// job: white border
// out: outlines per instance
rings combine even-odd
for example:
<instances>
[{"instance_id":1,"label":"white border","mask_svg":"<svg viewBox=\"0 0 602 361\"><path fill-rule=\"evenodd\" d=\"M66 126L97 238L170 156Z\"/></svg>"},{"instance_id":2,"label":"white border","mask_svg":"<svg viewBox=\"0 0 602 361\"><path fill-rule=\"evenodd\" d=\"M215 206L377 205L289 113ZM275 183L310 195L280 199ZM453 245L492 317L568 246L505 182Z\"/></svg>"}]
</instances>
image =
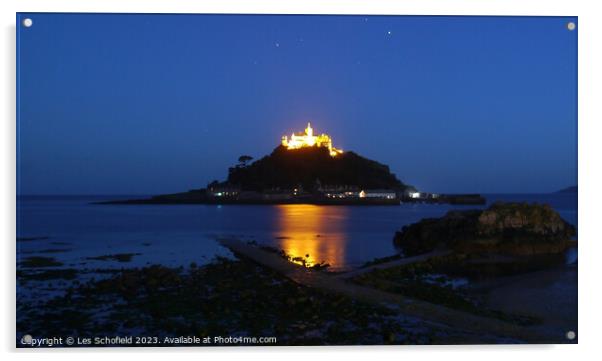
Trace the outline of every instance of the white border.
<instances>
[{"instance_id":1,"label":"white border","mask_svg":"<svg viewBox=\"0 0 602 361\"><path fill-rule=\"evenodd\" d=\"M189 0L82 0L78 1L58 0L1 0L2 45L0 58L3 84L0 88L0 109L3 115L0 146L2 154L0 158L2 173L0 229L3 235L1 304L0 309L3 314L0 335L2 350L9 358L78 359L83 356L94 360L109 357L125 357L142 351L150 359L164 359L168 352L175 352L178 357L190 359L231 356L249 359L283 358L306 359L321 356L333 358L365 359L375 351L378 358L443 358L447 360L468 359L506 360L511 357L533 357L540 353L548 360L564 360L595 355L596 351L601 304L599 281L602 238L599 229L597 206L602 204L598 187L602 184L598 154L602 154L599 140L602 117L599 106L602 102L600 65L602 61L601 13L596 10L596 1L467 0L322 0L318 1L250 0L193 1ZM383 347L221 348L170 349L52 350L42 352L38 350L14 351L15 261L15 22L15 12L133 12L156 13L247 13L354 14L447 15L548 15L579 16L579 237L580 241L579 260L580 264L579 287L579 345L553 346L469 346Z\"/></svg>"}]
</instances>

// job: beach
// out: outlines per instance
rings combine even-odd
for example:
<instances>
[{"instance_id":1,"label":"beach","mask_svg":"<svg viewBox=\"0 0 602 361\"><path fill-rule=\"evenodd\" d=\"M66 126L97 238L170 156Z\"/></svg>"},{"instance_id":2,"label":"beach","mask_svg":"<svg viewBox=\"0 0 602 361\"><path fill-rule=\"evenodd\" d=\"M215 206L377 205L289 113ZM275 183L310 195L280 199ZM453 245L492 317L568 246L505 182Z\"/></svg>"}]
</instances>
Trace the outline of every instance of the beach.
<instances>
[{"instance_id":1,"label":"beach","mask_svg":"<svg viewBox=\"0 0 602 361\"><path fill-rule=\"evenodd\" d=\"M17 275L18 324L29 324L32 317L46 321L37 327L66 327L53 318L68 310L47 306L61 301L79 309L81 297L88 299L92 307L89 314L70 313L68 319L81 334L94 325L137 333L152 330L153 324L123 316L123 305L148 313L156 297L171 299L182 292L188 297L207 297L182 290L183 285L208 270L252 268L252 277L247 280L251 293L267 284L287 284L292 280L264 267L254 267L219 243L219 239L228 237L260 247L267 247L301 260L308 266L329 264L322 272L335 275L358 270L365 264L398 253L392 242L394 232L402 226L427 217L440 217L453 208L449 205L403 205L396 207L323 207L312 205L258 206L181 205L177 206L124 206L91 204L98 198L63 197L46 199L34 198L20 201ZM430 289L425 301L470 312L483 316L535 324L550 335L550 342L572 342L564 338L564 334L576 327L576 284L577 265L492 280L460 280L426 273L408 288L405 283L382 283L404 270L395 270L362 279L358 276L349 281L391 292L414 291L412 297L422 297L420 291ZM385 309L345 294L323 295L323 291L293 281L294 287L313 300L307 306L323 318L307 327L310 336L344 324L337 314L324 315L315 308L331 297L340 297L368 314L380 314L378 337L361 340L350 336L362 323L344 329L344 334L325 339L321 343L521 343L524 339L476 332L402 313L392 317ZM166 290L148 289L143 299L132 300L128 292L109 295L105 285L125 285L136 288L147 283L146 278L165 285ZM565 196L546 196L565 219L576 223L576 198ZM465 297L501 314L477 311L464 304ZM233 332L242 326L226 312L223 319L237 323L217 329L221 332ZM287 303L289 298L276 293L268 300L258 296L257 302ZM99 310L102 299L110 296L118 300L115 307ZM290 334L287 344L318 342L316 338L299 338ZM158 315L160 322L175 322L186 314ZM230 284L226 274L213 273L210 282ZM265 308L266 317L284 317L282 313ZM237 294L242 291L227 287L222 295ZM546 201L545 197L533 195L522 198ZM296 305L290 310L306 315ZM194 325L179 324L184 330ZM199 315L199 328L205 316ZM452 209L467 209L463 205ZM168 337L174 333L164 330ZM121 316L125 323L117 322ZM306 322L296 318L294 322Z\"/></svg>"}]
</instances>

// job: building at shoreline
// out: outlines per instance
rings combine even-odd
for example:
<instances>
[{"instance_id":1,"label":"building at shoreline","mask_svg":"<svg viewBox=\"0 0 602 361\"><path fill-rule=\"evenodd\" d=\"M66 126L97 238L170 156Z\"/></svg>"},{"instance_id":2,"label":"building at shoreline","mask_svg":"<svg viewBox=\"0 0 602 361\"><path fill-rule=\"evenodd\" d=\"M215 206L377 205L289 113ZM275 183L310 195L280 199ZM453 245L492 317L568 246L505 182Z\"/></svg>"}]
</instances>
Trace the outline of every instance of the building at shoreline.
<instances>
[{"instance_id":1,"label":"building at shoreline","mask_svg":"<svg viewBox=\"0 0 602 361\"><path fill-rule=\"evenodd\" d=\"M361 198L369 198L375 199L373 198L384 199L395 199L397 198L397 194L394 190L384 189L375 189L371 190L363 190L359 192L358 197Z\"/></svg>"},{"instance_id":2,"label":"building at shoreline","mask_svg":"<svg viewBox=\"0 0 602 361\"><path fill-rule=\"evenodd\" d=\"M309 122L307 126L303 133L291 134L290 138L286 135L282 137L282 145L288 149L298 149L306 147L323 147L328 148L330 155L334 157L335 156L343 153L343 151L332 146L332 140L329 135L326 134L314 135L313 130Z\"/></svg>"}]
</instances>

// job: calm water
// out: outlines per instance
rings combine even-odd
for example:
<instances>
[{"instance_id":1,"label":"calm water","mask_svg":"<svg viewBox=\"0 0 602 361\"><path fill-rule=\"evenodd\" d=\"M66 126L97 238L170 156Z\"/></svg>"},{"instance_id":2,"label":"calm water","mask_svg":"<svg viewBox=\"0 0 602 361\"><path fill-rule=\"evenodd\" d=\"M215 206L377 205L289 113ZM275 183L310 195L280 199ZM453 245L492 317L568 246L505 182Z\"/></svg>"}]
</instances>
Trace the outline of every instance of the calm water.
<instances>
[{"instance_id":1,"label":"calm water","mask_svg":"<svg viewBox=\"0 0 602 361\"><path fill-rule=\"evenodd\" d=\"M294 256L309 256L309 261L329 263L333 269L345 269L357 266L376 257L388 256L396 252L392 242L394 232L403 226L427 217L440 217L451 209L469 209L475 206L424 205L420 204L374 207L293 205L258 206L174 205L94 205L89 202L122 198L110 196L106 197L22 197L18 199L17 226L18 237L49 237L45 239L17 243L18 257L37 255L52 256L64 262L65 266L106 267L137 266L154 263L169 265L187 265L193 262L201 264L209 261L217 255L230 256L229 252L216 243L216 237L232 236L280 248ZM523 194L519 195L486 195L489 202L498 200L549 203L570 223L577 224L577 194ZM90 260L86 258L118 253L138 253L130 263L112 263Z\"/></svg>"}]
</instances>

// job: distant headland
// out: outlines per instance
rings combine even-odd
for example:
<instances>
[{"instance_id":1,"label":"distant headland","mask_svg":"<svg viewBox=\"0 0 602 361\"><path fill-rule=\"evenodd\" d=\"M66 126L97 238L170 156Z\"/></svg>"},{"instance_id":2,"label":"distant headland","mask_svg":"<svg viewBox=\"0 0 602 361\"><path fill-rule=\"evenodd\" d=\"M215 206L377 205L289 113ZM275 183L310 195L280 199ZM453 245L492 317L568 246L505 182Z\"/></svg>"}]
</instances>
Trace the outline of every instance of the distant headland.
<instances>
[{"instance_id":1,"label":"distant headland","mask_svg":"<svg viewBox=\"0 0 602 361\"><path fill-rule=\"evenodd\" d=\"M208 184L206 188L195 189L185 192L153 196L147 199L140 199L102 202L112 204L293 204L297 203L329 205L398 205L402 201L415 202L470 204L485 204L485 199L477 194L460 195L441 195L419 192L416 188L401 181L390 170L388 166L361 156L351 151L344 151L333 146L332 138L326 134L315 135L309 122L304 131L281 137L281 143L270 154L251 163L253 157L246 155L240 156L237 164L228 169L228 178L222 182L215 180Z\"/></svg>"},{"instance_id":2,"label":"distant headland","mask_svg":"<svg viewBox=\"0 0 602 361\"><path fill-rule=\"evenodd\" d=\"M578 191L578 186L574 185L576 186L572 186L556 191L556 193L577 193Z\"/></svg>"}]
</instances>

